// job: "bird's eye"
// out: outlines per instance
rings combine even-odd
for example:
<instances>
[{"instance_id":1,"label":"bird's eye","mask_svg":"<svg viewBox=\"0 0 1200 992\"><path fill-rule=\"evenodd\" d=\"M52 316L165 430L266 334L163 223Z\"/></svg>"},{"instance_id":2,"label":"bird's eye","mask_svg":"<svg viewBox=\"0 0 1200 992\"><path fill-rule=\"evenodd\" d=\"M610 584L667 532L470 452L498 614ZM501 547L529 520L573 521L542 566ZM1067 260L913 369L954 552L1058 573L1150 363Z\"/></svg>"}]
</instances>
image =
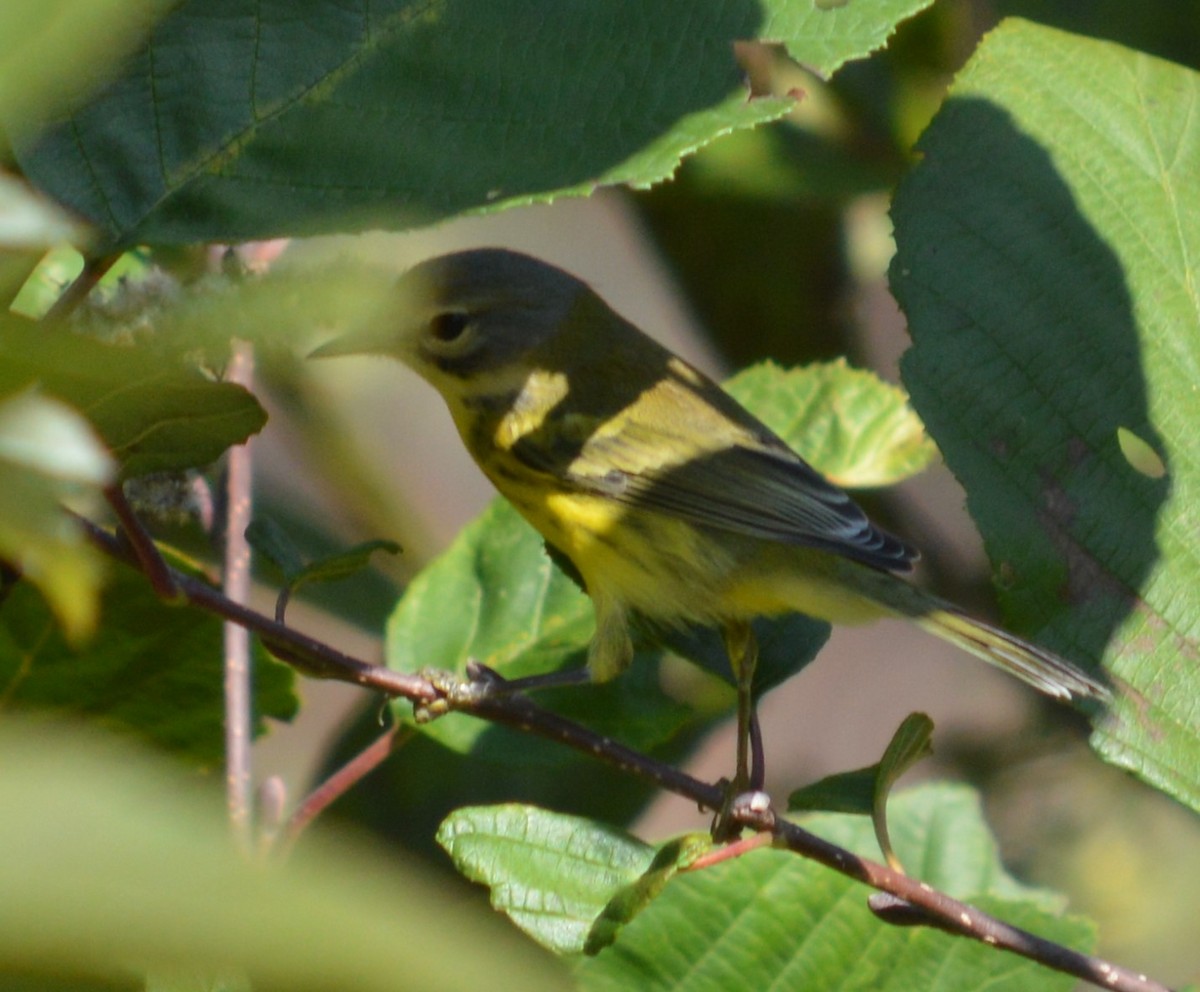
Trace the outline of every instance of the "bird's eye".
<instances>
[{"instance_id":1,"label":"bird's eye","mask_svg":"<svg viewBox=\"0 0 1200 992\"><path fill-rule=\"evenodd\" d=\"M461 337L465 332L469 324L469 318L466 313L455 311L447 311L437 315L430 321L430 335L435 340L444 343L452 343Z\"/></svg>"}]
</instances>

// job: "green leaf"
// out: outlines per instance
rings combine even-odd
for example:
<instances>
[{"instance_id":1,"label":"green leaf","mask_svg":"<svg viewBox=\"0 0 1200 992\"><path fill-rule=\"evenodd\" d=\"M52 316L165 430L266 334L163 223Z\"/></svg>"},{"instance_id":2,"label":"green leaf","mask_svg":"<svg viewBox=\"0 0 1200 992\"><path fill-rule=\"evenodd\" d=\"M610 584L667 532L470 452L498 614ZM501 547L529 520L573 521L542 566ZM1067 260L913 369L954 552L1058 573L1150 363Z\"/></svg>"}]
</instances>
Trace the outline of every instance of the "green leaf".
<instances>
[{"instance_id":1,"label":"green leaf","mask_svg":"<svg viewBox=\"0 0 1200 992\"><path fill-rule=\"evenodd\" d=\"M481 0L447 0L434 6L386 0L366 14L314 0L279 9L245 0L194 0L182 4L156 25L150 44L128 61L120 78L72 118L20 152L21 166L41 187L101 227L109 244L235 241L366 227L406 228L462 213L592 192L605 185L647 186L670 176L684 156L727 132L775 120L793 107L791 98L748 97L733 46L739 39L784 42L793 56L826 72L883 44L896 22L927 6L930 0L865 0L827 11L782 0L749 0L697 5L692 0L528 3L514 7Z\"/></svg>"},{"instance_id":2,"label":"green leaf","mask_svg":"<svg viewBox=\"0 0 1200 992\"><path fill-rule=\"evenodd\" d=\"M931 741L933 722L926 714L914 713L906 717L894 734L880 761L868 767L828 776L810 785L792 792L788 800L788 811L825 810L871 816L880 849L891 868L903 870L891 843L887 820L887 801L892 789L900 777L914 764L932 753Z\"/></svg>"},{"instance_id":3,"label":"green leaf","mask_svg":"<svg viewBox=\"0 0 1200 992\"><path fill-rule=\"evenodd\" d=\"M771 2L762 4L765 22L758 36L764 39L782 43L793 59L820 75L829 75L847 61L866 56L884 44L898 23L930 5L922 0L852 0L840 3L803 3Z\"/></svg>"},{"instance_id":4,"label":"green leaf","mask_svg":"<svg viewBox=\"0 0 1200 992\"><path fill-rule=\"evenodd\" d=\"M887 813L887 803L892 790L899 779L909 768L933 753L931 740L934 727L933 721L924 713L912 713L904 719L893 736L878 766L871 812L872 822L880 848L887 862L893 869L903 871L902 863L896 855L890 837Z\"/></svg>"},{"instance_id":5,"label":"green leaf","mask_svg":"<svg viewBox=\"0 0 1200 992\"><path fill-rule=\"evenodd\" d=\"M594 955L612 944L626 925L655 900L674 875L692 865L703 855L713 850L714 842L709 833L689 833L667 842L659 848L648 868L633 882L618 890L608 902L589 930L583 948L585 954Z\"/></svg>"},{"instance_id":6,"label":"green leaf","mask_svg":"<svg viewBox=\"0 0 1200 992\"><path fill-rule=\"evenodd\" d=\"M583 665L595 623L590 599L546 556L542 538L507 502L498 498L458 535L449 548L410 583L387 625L386 656L390 668L414 672L429 667L464 674L468 660L479 661L508 679ZM688 708L667 696L657 678L657 650L636 657L630 671L611 682L542 692L539 701L604 733L620 732L622 740L634 747L650 748L670 739L695 717ZM531 760L528 738L460 714L450 714L421 729L456 751L474 750L489 760ZM397 702L398 718L410 718L408 703Z\"/></svg>"},{"instance_id":7,"label":"green leaf","mask_svg":"<svg viewBox=\"0 0 1200 992\"><path fill-rule=\"evenodd\" d=\"M874 373L850 368L843 360L786 370L768 361L737 374L725 388L816 468L839 485L852 489L890 485L921 472L938 454L902 390L880 380Z\"/></svg>"},{"instance_id":8,"label":"green leaf","mask_svg":"<svg viewBox=\"0 0 1200 992\"><path fill-rule=\"evenodd\" d=\"M290 584L296 590L306 583L340 581L353 576L367 567L373 554L380 551L397 556L401 551L400 545L394 541L383 539L375 539L352 546L341 552L321 558L310 563L294 576Z\"/></svg>"},{"instance_id":9,"label":"green leaf","mask_svg":"<svg viewBox=\"0 0 1200 992\"><path fill-rule=\"evenodd\" d=\"M144 992L254 992L253 986L246 974L217 969L205 972L198 972L194 969L181 968L170 971L158 971L147 973Z\"/></svg>"},{"instance_id":10,"label":"green leaf","mask_svg":"<svg viewBox=\"0 0 1200 992\"><path fill-rule=\"evenodd\" d=\"M857 770L831 775L791 793L788 800L788 811L808 811L823 810L864 815L872 815L903 773L914 764L932 753L931 738L933 723L926 714L914 713L907 716L893 735L880 761Z\"/></svg>"},{"instance_id":11,"label":"green leaf","mask_svg":"<svg viewBox=\"0 0 1200 992\"><path fill-rule=\"evenodd\" d=\"M884 925L866 907L869 888L786 851L760 850L701 870L675 875L660 896L627 925L612 948L579 963L578 974L587 990L757 988L921 990L1038 992L1071 989L1074 980L981 944L927 928L902 928ZM1069 946L1086 949L1095 941L1091 926L1080 920L1057 915L1051 897L1022 889L1004 874L972 793L962 787L930 786L899 795L893 803L893 835L904 863L917 867L921 878L1002 918ZM829 814L805 819L805 826L838 844L863 852L873 846L872 828L860 818Z\"/></svg>"},{"instance_id":12,"label":"green leaf","mask_svg":"<svg viewBox=\"0 0 1200 992\"><path fill-rule=\"evenodd\" d=\"M219 766L224 756L223 687L223 639L220 619L191 608L167 606L155 597L143 575L119 566L102 596L103 623L83 648L71 648L42 602L24 583L14 587L0 606L0 701L7 706L42 709L85 717L141 736L202 765ZM265 730L265 718L290 719L297 709L293 670L259 653L255 659L255 733Z\"/></svg>"},{"instance_id":13,"label":"green leaf","mask_svg":"<svg viewBox=\"0 0 1200 992\"><path fill-rule=\"evenodd\" d=\"M269 561L279 569L288 585L305 567L302 553L287 531L272 517L257 516L246 528L245 537L254 552Z\"/></svg>"},{"instance_id":14,"label":"green leaf","mask_svg":"<svg viewBox=\"0 0 1200 992\"><path fill-rule=\"evenodd\" d=\"M252 395L238 385L210 381L196 371L145 348L105 344L60 328L43 328L12 319L0 324L0 394L37 384L42 391L65 401L87 417L120 463L122 477L208 465L232 444L241 443L261 428L267 416Z\"/></svg>"},{"instance_id":15,"label":"green leaf","mask_svg":"<svg viewBox=\"0 0 1200 992\"><path fill-rule=\"evenodd\" d=\"M1200 75L1114 45L1010 20L988 36L952 87L951 95L920 143L923 160L897 193L894 214L898 251L892 270L892 286L908 317L915 344L902 365L913 401L962 484L1002 581L1001 598L1013 625L1077 661L1102 660L1119 687L1113 708L1097 723L1092 743L1107 760L1133 771L1186 804L1200 810L1200 671L1195 619L1200 613L1200 578L1195 561L1196 506L1200 504L1200 442L1194 429L1200 354L1194 260L1200 253ZM1160 479L1130 463L1122 430L1143 441L1166 470Z\"/></svg>"},{"instance_id":16,"label":"green leaf","mask_svg":"<svg viewBox=\"0 0 1200 992\"><path fill-rule=\"evenodd\" d=\"M476 659L509 679L555 669L574 657L580 663L595 626L588 598L545 556L541 538L505 501L497 499L459 534L448 550L411 582L387 625L386 656L390 667L403 671L417 671L426 666L463 673L468 659ZM430 733L452 746L468 750L484 727L479 722L453 714L427 726Z\"/></svg>"},{"instance_id":17,"label":"green leaf","mask_svg":"<svg viewBox=\"0 0 1200 992\"><path fill-rule=\"evenodd\" d=\"M232 845L216 780L203 787L174 767L80 727L10 720L0 725L0 751L5 757L5 773L0 778L0 892L0 983L38 989L129 988L144 968L154 988L290 989L298 992L337 989L347 992L413 992L518 988L531 992L568 987L561 971L482 907L472 906L401 853L313 832L283 866L253 864Z\"/></svg>"},{"instance_id":18,"label":"green leaf","mask_svg":"<svg viewBox=\"0 0 1200 992\"><path fill-rule=\"evenodd\" d=\"M751 625L758 647L758 659L753 678L752 693L756 700L803 669L813 659L828 640L831 628L829 624L800 614L791 614L780 617L755 619ZM690 661L719 678L730 686L736 686L736 682L721 634L714 628L701 628L693 625L678 631L672 630L657 632L662 644L675 654Z\"/></svg>"},{"instance_id":19,"label":"green leaf","mask_svg":"<svg viewBox=\"0 0 1200 992\"><path fill-rule=\"evenodd\" d=\"M815 782L792 791L789 795L787 804L788 812L827 811L861 815L870 815L873 809L879 768L879 763L857 769L828 775Z\"/></svg>"},{"instance_id":20,"label":"green leaf","mask_svg":"<svg viewBox=\"0 0 1200 992\"><path fill-rule=\"evenodd\" d=\"M63 501L98 496L100 489L115 476L115 466L86 421L75 411L56 400L28 391L0 400L0 557L43 592L70 642L77 643L90 634L96 623L102 568L97 552L86 542L78 523L63 510Z\"/></svg>"},{"instance_id":21,"label":"green leaf","mask_svg":"<svg viewBox=\"0 0 1200 992\"><path fill-rule=\"evenodd\" d=\"M580 953L593 923L618 890L637 881L655 858L653 849L623 832L589 820L516 804L456 809L439 827L437 839L463 875L490 888L492 905L540 944L560 954Z\"/></svg>"},{"instance_id":22,"label":"green leaf","mask_svg":"<svg viewBox=\"0 0 1200 992\"><path fill-rule=\"evenodd\" d=\"M1126 460L1135 470L1152 479L1158 479L1166 476L1166 467L1162 460L1149 444L1133 432L1124 427L1118 427L1117 432L1118 446Z\"/></svg>"}]
</instances>

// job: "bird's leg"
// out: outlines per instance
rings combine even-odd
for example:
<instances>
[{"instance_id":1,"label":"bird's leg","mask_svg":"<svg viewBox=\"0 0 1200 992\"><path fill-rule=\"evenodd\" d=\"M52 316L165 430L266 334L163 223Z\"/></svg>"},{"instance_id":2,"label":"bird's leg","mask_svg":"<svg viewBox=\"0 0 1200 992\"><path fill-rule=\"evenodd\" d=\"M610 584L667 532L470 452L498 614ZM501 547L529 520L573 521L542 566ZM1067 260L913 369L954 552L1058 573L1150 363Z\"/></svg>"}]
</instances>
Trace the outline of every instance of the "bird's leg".
<instances>
[{"instance_id":1,"label":"bird's leg","mask_svg":"<svg viewBox=\"0 0 1200 992\"><path fill-rule=\"evenodd\" d=\"M726 624L723 630L723 637L735 680L737 695L737 744L735 774L730 789L734 795L753 789L761 789L764 775L761 736L757 723L752 692L753 679L758 657L758 646L750 623L738 621Z\"/></svg>"},{"instance_id":2,"label":"bird's leg","mask_svg":"<svg viewBox=\"0 0 1200 992\"><path fill-rule=\"evenodd\" d=\"M751 707L749 734L750 762L750 785L752 790L762 790L765 779L765 758L761 726L756 710Z\"/></svg>"},{"instance_id":3,"label":"bird's leg","mask_svg":"<svg viewBox=\"0 0 1200 992\"><path fill-rule=\"evenodd\" d=\"M714 839L719 842L734 841L741 830L736 812L740 804L761 794L764 775L761 733L754 707L752 691L753 678L758 656L757 642L749 623L732 622L725 625L722 632L727 653L735 679L737 694L737 729L736 766L733 780L725 782L725 799L714 820L712 831Z\"/></svg>"}]
</instances>

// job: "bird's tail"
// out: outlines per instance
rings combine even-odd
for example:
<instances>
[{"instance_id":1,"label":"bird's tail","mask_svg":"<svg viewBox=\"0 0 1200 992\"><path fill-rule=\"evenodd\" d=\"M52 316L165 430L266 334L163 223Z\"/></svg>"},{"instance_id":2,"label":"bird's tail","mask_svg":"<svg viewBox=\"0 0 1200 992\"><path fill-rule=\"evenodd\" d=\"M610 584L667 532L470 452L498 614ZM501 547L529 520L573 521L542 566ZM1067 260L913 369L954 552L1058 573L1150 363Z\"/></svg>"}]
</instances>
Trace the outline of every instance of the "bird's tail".
<instances>
[{"instance_id":1,"label":"bird's tail","mask_svg":"<svg viewBox=\"0 0 1200 992\"><path fill-rule=\"evenodd\" d=\"M1061 656L1021 639L1001 629L974 619L947 603L933 601L926 612L910 616L917 624L931 633L1004 670L1051 697L1066 700L1088 699L1105 701L1111 698L1110 690L1095 678Z\"/></svg>"},{"instance_id":2,"label":"bird's tail","mask_svg":"<svg viewBox=\"0 0 1200 992\"><path fill-rule=\"evenodd\" d=\"M974 618L954 606L895 575L844 557L815 552L810 549L776 544L769 547L768 557L755 559L756 568L737 589L739 602L746 604L748 613L769 613L787 608L835 623L857 624L890 615L908 619L932 634L1009 673L1047 695L1060 700L1111 700L1112 692L1102 681L1059 655Z\"/></svg>"},{"instance_id":3,"label":"bird's tail","mask_svg":"<svg viewBox=\"0 0 1200 992\"><path fill-rule=\"evenodd\" d=\"M1066 701L1075 700L1109 701L1113 694L1103 682L1066 659L994 626L975 619L953 605L891 574L857 567L854 585L856 591L885 611L909 619L927 631L971 654L1015 676L1050 697Z\"/></svg>"}]
</instances>

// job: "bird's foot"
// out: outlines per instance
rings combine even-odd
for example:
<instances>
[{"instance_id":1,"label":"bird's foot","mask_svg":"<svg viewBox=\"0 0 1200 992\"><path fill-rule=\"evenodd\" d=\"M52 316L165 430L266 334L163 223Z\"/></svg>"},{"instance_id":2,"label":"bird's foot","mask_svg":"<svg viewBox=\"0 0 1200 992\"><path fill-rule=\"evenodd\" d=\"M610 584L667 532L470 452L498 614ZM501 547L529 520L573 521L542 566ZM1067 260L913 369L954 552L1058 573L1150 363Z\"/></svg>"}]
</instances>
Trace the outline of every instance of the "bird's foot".
<instances>
[{"instance_id":1,"label":"bird's foot","mask_svg":"<svg viewBox=\"0 0 1200 992\"><path fill-rule=\"evenodd\" d=\"M414 716L418 723L427 723L450 712L474 707L486 700L544 688L578 684L588 680L587 669L581 668L510 679L482 663L470 658L466 666L465 676L441 669L430 668L422 669L420 675L434 687L438 694L436 698L415 707Z\"/></svg>"},{"instance_id":2,"label":"bird's foot","mask_svg":"<svg viewBox=\"0 0 1200 992\"><path fill-rule=\"evenodd\" d=\"M725 779L720 783L725 791L725 799L713 822L712 829L713 839L720 844L736 841L744 827L753 826L760 830L769 829L774 816L771 797L761 789L743 789L736 782Z\"/></svg>"}]
</instances>

